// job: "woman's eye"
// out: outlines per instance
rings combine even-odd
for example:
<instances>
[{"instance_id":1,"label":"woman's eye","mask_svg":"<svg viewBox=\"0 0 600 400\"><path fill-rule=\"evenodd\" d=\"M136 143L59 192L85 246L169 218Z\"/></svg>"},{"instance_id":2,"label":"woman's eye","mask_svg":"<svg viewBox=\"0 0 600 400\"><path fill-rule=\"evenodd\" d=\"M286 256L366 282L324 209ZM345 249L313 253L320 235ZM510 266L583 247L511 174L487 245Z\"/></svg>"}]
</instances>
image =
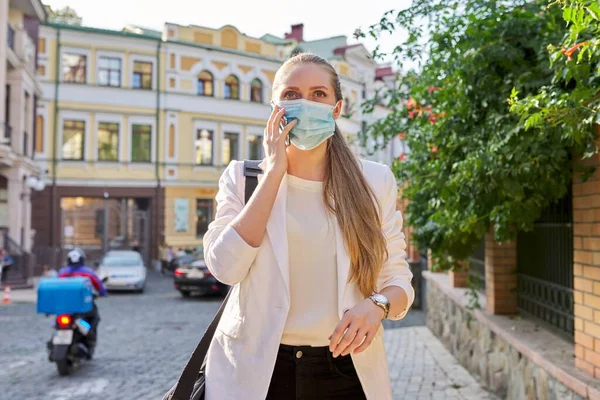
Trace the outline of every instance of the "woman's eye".
<instances>
[{"instance_id":1,"label":"woman's eye","mask_svg":"<svg viewBox=\"0 0 600 400\"><path fill-rule=\"evenodd\" d=\"M297 97L297 94L295 92L289 91L291 92L286 92L283 97L286 99L292 99Z\"/></svg>"},{"instance_id":2,"label":"woman's eye","mask_svg":"<svg viewBox=\"0 0 600 400\"><path fill-rule=\"evenodd\" d=\"M326 96L325 92L319 90L319 91L314 92L314 95L317 97L322 98L320 97L324 97Z\"/></svg>"}]
</instances>

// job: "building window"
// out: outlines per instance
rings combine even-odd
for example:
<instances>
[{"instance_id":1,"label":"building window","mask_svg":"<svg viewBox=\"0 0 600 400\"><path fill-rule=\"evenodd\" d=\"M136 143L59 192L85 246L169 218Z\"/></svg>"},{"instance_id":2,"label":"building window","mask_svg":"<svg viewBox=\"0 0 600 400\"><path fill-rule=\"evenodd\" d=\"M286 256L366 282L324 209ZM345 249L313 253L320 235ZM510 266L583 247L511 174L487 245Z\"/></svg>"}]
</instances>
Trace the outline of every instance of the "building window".
<instances>
[{"instance_id":1,"label":"building window","mask_svg":"<svg viewBox=\"0 0 600 400\"><path fill-rule=\"evenodd\" d=\"M32 141L30 133L26 128L23 133L23 154L28 157L32 149ZM24 114L23 114L26 120L32 120L33 116L30 113L30 100L31 96L26 90L24 94L25 95ZM27 127L27 123L25 127Z\"/></svg>"},{"instance_id":2,"label":"building window","mask_svg":"<svg viewBox=\"0 0 600 400\"><path fill-rule=\"evenodd\" d=\"M251 101L253 102L262 103L263 101L263 95L262 97L263 89L262 82L257 78L255 78L251 83Z\"/></svg>"},{"instance_id":3,"label":"building window","mask_svg":"<svg viewBox=\"0 0 600 400\"><path fill-rule=\"evenodd\" d=\"M35 130L35 152L39 153L43 153L44 151L44 118L41 114L36 117Z\"/></svg>"},{"instance_id":4,"label":"building window","mask_svg":"<svg viewBox=\"0 0 600 400\"><path fill-rule=\"evenodd\" d=\"M237 160L239 152L239 134L232 132L225 132L224 134L223 147L222 164L227 165L233 160Z\"/></svg>"},{"instance_id":5,"label":"building window","mask_svg":"<svg viewBox=\"0 0 600 400\"><path fill-rule=\"evenodd\" d=\"M86 83L86 70L87 58L85 55L66 53L62 55L62 63L63 81L71 83L78 83L82 84Z\"/></svg>"},{"instance_id":6,"label":"building window","mask_svg":"<svg viewBox=\"0 0 600 400\"><path fill-rule=\"evenodd\" d=\"M138 89L152 89L152 63L148 62L134 61L133 72L133 78L132 87Z\"/></svg>"},{"instance_id":7,"label":"building window","mask_svg":"<svg viewBox=\"0 0 600 400\"><path fill-rule=\"evenodd\" d=\"M99 57L98 76L98 84L102 86L121 87L121 59L117 58L109 57Z\"/></svg>"},{"instance_id":8,"label":"building window","mask_svg":"<svg viewBox=\"0 0 600 400\"><path fill-rule=\"evenodd\" d=\"M8 227L8 194L7 183L6 178L0 176L0 227Z\"/></svg>"},{"instance_id":9,"label":"building window","mask_svg":"<svg viewBox=\"0 0 600 400\"><path fill-rule=\"evenodd\" d=\"M62 155L62 160L84 160L85 138L85 121L73 120L64 120L63 125Z\"/></svg>"},{"instance_id":10,"label":"building window","mask_svg":"<svg viewBox=\"0 0 600 400\"><path fill-rule=\"evenodd\" d=\"M345 97L343 103L343 116L347 118L348 118L350 114L350 101L349 97Z\"/></svg>"},{"instance_id":11,"label":"building window","mask_svg":"<svg viewBox=\"0 0 600 400\"><path fill-rule=\"evenodd\" d=\"M132 145L131 152L131 162L151 162L152 130L151 125L133 124L131 133L132 137L131 144Z\"/></svg>"},{"instance_id":12,"label":"building window","mask_svg":"<svg viewBox=\"0 0 600 400\"><path fill-rule=\"evenodd\" d=\"M102 122L98 124L98 160L103 161L118 161L119 133L119 123L108 123Z\"/></svg>"},{"instance_id":13,"label":"building window","mask_svg":"<svg viewBox=\"0 0 600 400\"><path fill-rule=\"evenodd\" d=\"M195 144L195 163L198 165L213 165L213 131L205 129L198 129Z\"/></svg>"},{"instance_id":14,"label":"building window","mask_svg":"<svg viewBox=\"0 0 600 400\"><path fill-rule=\"evenodd\" d=\"M168 157L172 159L175 158L175 126L171 123L169 127L168 148Z\"/></svg>"},{"instance_id":15,"label":"building window","mask_svg":"<svg viewBox=\"0 0 600 400\"><path fill-rule=\"evenodd\" d=\"M248 137L249 145L249 160L259 160L263 158L263 147L262 145L263 139L262 135L251 135Z\"/></svg>"},{"instance_id":16,"label":"building window","mask_svg":"<svg viewBox=\"0 0 600 400\"><path fill-rule=\"evenodd\" d=\"M208 230L208 225L212 222L213 218L213 199L196 199L196 237L203 237Z\"/></svg>"},{"instance_id":17,"label":"building window","mask_svg":"<svg viewBox=\"0 0 600 400\"><path fill-rule=\"evenodd\" d=\"M210 72L206 71L202 71L198 76L197 87L197 94L204 96L214 96L214 83L213 76Z\"/></svg>"},{"instance_id":18,"label":"building window","mask_svg":"<svg viewBox=\"0 0 600 400\"><path fill-rule=\"evenodd\" d=\"M227 99L238 99L239 101L239 81L237 77L233 75L229 75L225 80L225 92L224 97Z\"/></svg>"}]
</instances>

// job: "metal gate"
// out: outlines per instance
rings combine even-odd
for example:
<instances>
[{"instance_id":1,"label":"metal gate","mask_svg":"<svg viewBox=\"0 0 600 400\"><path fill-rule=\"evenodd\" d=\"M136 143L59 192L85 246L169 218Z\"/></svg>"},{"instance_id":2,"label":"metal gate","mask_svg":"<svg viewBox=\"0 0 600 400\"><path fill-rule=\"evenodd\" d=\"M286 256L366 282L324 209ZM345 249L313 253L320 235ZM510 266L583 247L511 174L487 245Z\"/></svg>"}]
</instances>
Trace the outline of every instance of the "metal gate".
<instances>
[{"instance_id":1,"label":"metal gate","mask_svg":"<svg viewBox=\"0 0 600 400\"><path fill-rule=\"evenodd\" d=\"M484 293L485 293L485 237L481 239L481 240L478 246L473 253L468 259L469 262L468 271L469 278L471 283L475 289Z\"/></svg>"},{"instance_id":2,"label":"metal gate","mask_svg":"<svg viewBox=\"0 0 600 400\"><path fill-rule=\"evenodd\" d=\"M518 287L517 292L519 310L533 316L570 335L574 334L573 299L573 237L572 214L572 196L569 188L569 193L563 198L547 208L535 224L533 231L519 233L517 245L518 267Z\"/></svg>"},{"instance_id":3,"label":"metal gate","mask_svg":"<svg viewBox=\"0 0 600 400\"><path fill-rule=\"evenodd\" d=\"M61 260L65 260L66 252L75 247L81 248L86 254L88 263L98 262L106 251L115 249L138 249L147 265L149 265L150 235L150 207L141 208L136 199L111 199L79 198L61 198L62 225Z\"/></svg>"}]
</instances>

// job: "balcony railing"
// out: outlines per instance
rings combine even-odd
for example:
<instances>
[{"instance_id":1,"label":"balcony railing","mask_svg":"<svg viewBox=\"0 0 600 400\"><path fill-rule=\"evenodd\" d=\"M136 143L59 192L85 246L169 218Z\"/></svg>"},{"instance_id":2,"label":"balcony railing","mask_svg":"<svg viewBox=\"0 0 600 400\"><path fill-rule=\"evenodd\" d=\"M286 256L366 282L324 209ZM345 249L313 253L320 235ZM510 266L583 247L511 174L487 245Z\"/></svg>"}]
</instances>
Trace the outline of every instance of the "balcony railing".
<instances>
[{"instance_id":1,"label":"balcony railing","mask_svg":"<svg viewBox=\"0 0 600 400\"><path fill-rule=\"evenodd\" d=\"M11 139L12 127L6 122L4 122L0 121L0 145L10 145L11 143Z\"/></svg>"},{"instance_id":2,"label":"balcony railing","mask_svg":"<svg viewBox=\"0 0 600 400\"><path fill-rule=\"evenodd\" d=\"M13 65L16 62L23 62L25 65L35 71L36 48L34 40L30 37L25 29L16 29L8 25L8 37L7 39L8 45L14 52L19 61L13 61Z\"/></svg>"},{"instance_id":3,"label":"balcony railing","mask_svg":"<svg viewBox=\"0 0 600 400\"><path fill-rule=\"evenodd\" d=\"M7 41L9 47L14 50L15 48L15 31L9 24L8 28L8 32Z\"/></svg>"}]
</instances>

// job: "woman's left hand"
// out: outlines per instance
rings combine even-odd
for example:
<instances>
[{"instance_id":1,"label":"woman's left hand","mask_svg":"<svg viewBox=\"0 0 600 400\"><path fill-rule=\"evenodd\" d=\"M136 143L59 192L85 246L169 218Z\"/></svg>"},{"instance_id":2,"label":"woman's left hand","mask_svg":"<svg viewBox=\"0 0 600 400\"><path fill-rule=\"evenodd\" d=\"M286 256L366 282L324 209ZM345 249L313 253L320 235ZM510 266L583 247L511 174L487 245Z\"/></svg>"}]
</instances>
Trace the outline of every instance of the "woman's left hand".
<instances>
[{"instance_id":1,"label":"woman's left hand","mask_svg":"<svg viewBox=\"0 0 600 400\"><path fill-rule=\"evenodd\" d=\"M346 312L330 337L330 349L334 357L347 355L351 353L359 353L363 351L370 345L374 338L376 333L380 326L385 312L371 300L367 298Z\"/></svg>"}]
</instances>

